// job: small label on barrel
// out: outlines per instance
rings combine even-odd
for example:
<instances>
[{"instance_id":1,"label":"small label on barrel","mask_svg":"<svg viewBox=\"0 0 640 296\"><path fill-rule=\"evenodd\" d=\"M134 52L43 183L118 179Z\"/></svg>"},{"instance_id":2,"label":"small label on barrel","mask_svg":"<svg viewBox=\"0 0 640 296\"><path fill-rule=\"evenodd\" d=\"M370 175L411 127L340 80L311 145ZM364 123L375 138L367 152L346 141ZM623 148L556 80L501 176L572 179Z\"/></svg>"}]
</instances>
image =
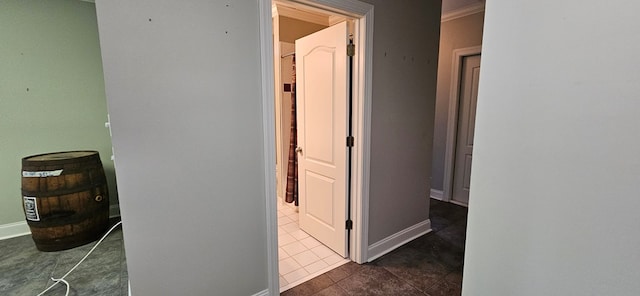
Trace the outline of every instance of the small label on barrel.
<instances>
[{"instance_id":1,"label":"small label on barrel","mask_svg":"<svg viewBox=\"0 0 640 296\"><path fill-rule=\"evenodd\" d=\"M34 221L40 221L40 217L39 216L37 207L36 198L34 197L29 197L25 196L23 197L24 201L24 205L26 217L27 220Z\"/></svg>"},{"instance_id":2,"label":"small label on barrel","mask_svg":"<svg viewBox=\"0 0 640 296\"><path fill-rule=\"evenodd\" d=\"M60 176L63 171L61 168L60 170L46 171L23 171L22 174L23 177L43 177L56 176Z\"/></svg>"}]
</instances>

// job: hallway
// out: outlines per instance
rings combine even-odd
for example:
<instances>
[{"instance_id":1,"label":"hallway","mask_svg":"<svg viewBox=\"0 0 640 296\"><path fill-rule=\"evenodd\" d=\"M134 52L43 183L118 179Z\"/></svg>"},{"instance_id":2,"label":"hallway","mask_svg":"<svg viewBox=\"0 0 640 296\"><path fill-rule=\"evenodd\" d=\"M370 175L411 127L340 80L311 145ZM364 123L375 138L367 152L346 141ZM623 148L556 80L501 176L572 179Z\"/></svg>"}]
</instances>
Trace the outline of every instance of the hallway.
<instances>
[{"instance_id":1,"label":"hallway","mask_svg":"<svg viewBox=\"0 0 640 296\"><path fill-rule=\"evenodd\" d=\"M288 278L292 281L281 282L282 288L288 288L315 275L320 274L314 278L282 293L283 296L302 295L419 295L439 296L460 295L461 287L467 212L466 208L432 199L430 212L433 231L390 253L370 263L361 265L351 262L344 264L338 256L324 251L305 237L299 237L302 245L309 245L311 251L302 255L287 256L286 250L280 254L297 262L316 255L320 258L313 263L304 262L303 266L289 271L281 280ZM16 238L0 241L0 249L5 251L0 257L0 295L34 295L43 290L49 281L48 277L62 274L91 248L93 243L67 251L46 253L37 251L30 236L22 236ZM119 228L105 240L103 244L69 278L72 288L72 295L127 295L127 281L128 277L122 237L122 232ZM294 213L280 207L280 215L290 216ZM62 285L56 288L51 293L65 291ZM286 232L291 235L302 235L296 231ZM300 272L305 275L294 279ZM281 239L288 240L286 235Z\"/></svg>"},{"instance_id":2,"label":"hallway","mask_svg":"<svg viewBox=\"0 0 640 296\"><path fill-rule=\"evenodd\" d=\"M467 216L467 208L431 199L430 214L432 228L431 232L415 240L372 262L361 265L351 262L323 274L311 280L280 294L286 296L332 295L336 296L357 295L391 295L444 296L461 295L462 273Z\"/></svg>"}]
</instances>

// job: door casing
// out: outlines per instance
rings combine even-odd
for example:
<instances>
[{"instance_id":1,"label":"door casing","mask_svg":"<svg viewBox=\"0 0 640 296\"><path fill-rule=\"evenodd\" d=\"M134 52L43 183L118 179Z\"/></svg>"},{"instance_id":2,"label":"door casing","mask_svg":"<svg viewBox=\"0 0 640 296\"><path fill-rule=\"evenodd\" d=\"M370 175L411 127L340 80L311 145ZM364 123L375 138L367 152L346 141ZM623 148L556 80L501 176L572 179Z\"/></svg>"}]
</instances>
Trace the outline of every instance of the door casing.
<instances>
[{"instance_id":1,"label":"door casing","mask_svg":"<svg viewBox=\"0 0 640 296\"><path fill-rule=\"evenodd\" d=\"M459 205L468 206L469 198L470 180L473 150L473 142L474 136L477 99L478 82L480 65L480 55L472 55L463 57L461 76L459 104L458 105L458 126L456 136L456 145L454 161L452 195L451 202Z\"/></svg>"},{"instance_id":2,"label":"door casing","mask_svg":"<svg viewBox=\"0 0 640 296\"><path fill-rule=\"evenodd\" d=\"M353 69L353 124L355 141L352 162L351 216L353 221L353 227L349 239L354 243L349 247L350 259L358 263L368 262L368 236L370 141L372 83L373 13L373 5L354 0L292 0L291 3L313 9L322 10L344 15L355 19L355 30L354 43L356 47ZM263 137L266 212L268 268L268 287L270 295L279 295L277 228L276 204L275 147L274 81L272 4L271 0L259 0L259 7L261 70L263 118Z\"/></svg>"},{"instance_id":3,"label":"door casing","mask_svg":"<svg viewBox=\"0 0 640 296\"><path fill-rule=\"evenodd\" d=\"M443 182L443 201L455 203L452 199L453 173L454 167L458 116L462 63L464 57L482 54L481 53L481 46L476 46L472 47L457 49L453 51L451 86L448 112L447 129L445 153L444 177Z\"/></svg>"}]
</instances>

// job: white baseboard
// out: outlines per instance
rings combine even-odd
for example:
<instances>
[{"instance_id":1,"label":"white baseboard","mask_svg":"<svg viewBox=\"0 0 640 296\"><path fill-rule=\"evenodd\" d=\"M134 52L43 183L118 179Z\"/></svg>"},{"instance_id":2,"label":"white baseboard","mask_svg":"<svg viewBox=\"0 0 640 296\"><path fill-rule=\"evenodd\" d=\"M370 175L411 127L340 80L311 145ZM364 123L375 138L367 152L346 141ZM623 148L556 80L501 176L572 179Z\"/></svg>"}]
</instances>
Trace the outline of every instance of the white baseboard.
<instances>
[{"instance_id":1,"label":"white baseboard","mask_svg":"<svg viewBox=\"0 0 640 296\"><path fill-rule=\"evenodd\" d=\"M2 240L20 236L27 235L31 234L30 229L26 221L17 222L6 224L0 225L0 240ZM109 209L109 218L120 217L120 212L119 205L111 205Z\"/></svg>"},{"instance_id":2,"label":"white baseboard","mask_svg":"<svg viewBox=\"0 0 640 296\"><path fill-rule=\"evenodd\" d=\"M461 206L466 207L468 208L468 204L466 203L461 202L453 200L448 201L450 202L457 205Z\"/></svg>"},{"instance_id":3,"label":"white baseboard","mask_svg":"<svg viewBox=\"0 0 640 296\"><path fill-rule=\"evenodd\" d=\"M0 240L2 240L20 236L24 235L28 235L31 233L28 225L26 221L18 222L0 225Z\"/></svg>"},{"instance_id":4,"label":"white baseboard","mask_svg":"<svg viewBox=\"0 0 640 296\"><path fill-rule=\"evenodd\" d=\"M266 289L264 290L259 292L251 296L269 296L269 292L268 289Z\"/></svg>"},{"instance_id":5,"label":"white baseboard","mask_svg":"<svg viewBox=\"0 0 640 296\"><path fill-rule=\"evenodd\" d=\"M119 205L117 204L113 205L110 205L109 210L109 218L120 217L120 212Z\"/></svg>"},{"instance_id":6,"label":"white baseboard","mask_svg":"<svg viewBox=\"0 0 640 296\"><path fill-rule=\"evenodd\" d=\"M430 192L430 197L434 199L436 199L442 201L444 200L444 194L442 190L431 189Z\"/></svg>"},{"instance_id":7,"label":"white baseboard","mask_svg":"<svg viewBox=\"0 0 640 296\"><path fill-rule=\"evenodd\" d=\"M370 262L417 238L427 233L431 232L431 224L429 219L421 222L403 230L385 238L369 246L368 251L369 257L368 262Z\"/></svg>"}]
</instances>

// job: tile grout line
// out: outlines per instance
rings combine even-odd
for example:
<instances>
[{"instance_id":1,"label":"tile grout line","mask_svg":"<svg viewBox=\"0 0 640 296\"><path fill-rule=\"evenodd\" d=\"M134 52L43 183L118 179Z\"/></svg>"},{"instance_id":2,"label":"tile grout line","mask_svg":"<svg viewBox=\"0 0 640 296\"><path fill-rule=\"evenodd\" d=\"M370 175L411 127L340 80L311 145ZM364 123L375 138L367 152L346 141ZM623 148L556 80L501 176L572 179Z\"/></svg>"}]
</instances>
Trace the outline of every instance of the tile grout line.
<instances>
[{"instance_id":1,"label":"tile grout line","mask_svg":"<svg viewBox=\"0 0 640 296\"><path fill-rule=\"evenodd\" d=\"M287 285L281 285L280 288L283 291L292 288L336 267L337 267L349 261L340 262L343 260L339 260L331 264L327 263L326 259L336 253L329 249L332 254L322 257L312 250L313 249L323 245L316 239L307 234L305 237L293 236L292 233L299 231L304 231L299 228L299 222L296 217L292 218L291 216L297 216L298 213L292 212L290 208L285 208L284 212L278 209L278 219L285 218L291 221L287 223L278 225L282 232L296 239L284 245L279 245L279 251L282 250L288 257L278 260L281 261L290 258L301 267L292 270L285 274L280 273L279 276L287 281ZM309 252L318 259L305 265L295 258L296 256L305 252ZM284 247L295 243L298 243L303 250L294 254L289 254ZM307 274L299 279L291 282L289 282L285 276L297 272L303 272ZM311 274L307 269L307 267L317 263L321 262L326 266ZM317 243L311 248L301 241L312 239Z\"/></svg>"},{"instance_id":2,"label":"tile grout line","mask_svg":"<svg viewBox=\"0 0 640 296\"><path fill-rule=\"evenodd\" d=\"M339 267L349 262L346 258L344 262L339 262L335 264L327 266L327 267L316 272L317 273L310 274L302 278L292 282L287 285L280 287L280 291L281 293L285 291L295 287L312 279L329 271ZM335 284L336 282L332 280Z\"/></svg>"}]
</instances>

